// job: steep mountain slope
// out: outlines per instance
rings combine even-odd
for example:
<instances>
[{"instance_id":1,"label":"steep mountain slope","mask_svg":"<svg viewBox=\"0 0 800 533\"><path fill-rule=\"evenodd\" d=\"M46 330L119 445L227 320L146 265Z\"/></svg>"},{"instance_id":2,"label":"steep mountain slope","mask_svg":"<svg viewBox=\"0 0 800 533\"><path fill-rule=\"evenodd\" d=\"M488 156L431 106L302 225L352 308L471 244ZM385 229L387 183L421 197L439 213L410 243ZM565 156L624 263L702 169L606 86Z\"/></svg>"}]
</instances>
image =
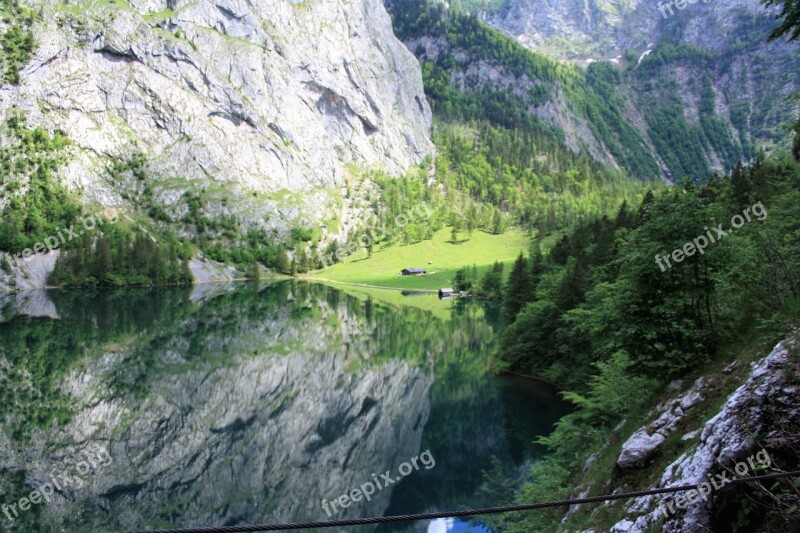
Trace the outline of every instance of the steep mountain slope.
<instances>
[{"instance_id":1,"label":"steep mountain slope","mask_svg":"<svg viewBox=\"0 0 800 533\"><path fill-rule=\"evenodd\" d=\"M424 97L418 64L394 37L388 16L378 0L330 0L245 2L238 0L187 0L75 1L36 0L27 4L40 14L31 24L36 46L31 59L20 70L18 82L0 86L0 120L22 110L30 127L43 126L46 131L61 131L72 143L68 160L56 175L73 190L104 205L132 205L142 186L130 172L106 172L108 164L143 156L149 207L159 208L163 222L174 223L190 211L191 195L203 194L203 213L212 219L230 218L242 233L254 227L285 236L301 217L320 221L337 198L346 163L379 168L396 175L431 153L430 111Z\"/></svg>"},{"instance_id":2,"label":"steep mountain slope","mask_svg":"<svg viewBox=\"0 0 800 533\"><path fill-rule=\"evenodd\" d=\"M798 89L792 75L800 66L795 46L780 42L764 45L767 34L774 25L775 7L768 11L759 0L720 0L690 3L679 9L674 2L645 2L638 0L603 0L552 2L537 0L511 0L498 9L481 15L489 24L514 37L525 46L556 57L589 61L606 59L616 63L639 64L653 48L663 49L670 45L694 47L662 54L661 60L626 78L626 85L635 91L634 101L647 117L651 137L671 168L682 174L692 167L699 168L702 158L713 170L728 169L741 157L753 157L753 143L777 143L780 136L777 126L793 109L784 98ZM692 157L671 148L667 136L679 136L688 129L701 147ZM682 110L686 123L663 132L653 131L659 116L670 115L677 118L678 107Z\"/></svg>"},{"instance_id":3,"label":"steep mountain slope","mask_svg":"<svg viewBox=\"0 0 800 533\"><path fill-rule=\"evenodd\" d=\"M759 144L771 149L781 141L780 128L797 110L785 97L798 89L792 74L800 68L796 46L780 42L763 45L774 22L757 0L734 0L692 5L664 19L654 3L589 1L585 2L512 1L507 3L465 0L452 6L418 0L388 0L398 34L423 62L430 63L427 90L440 81L465 94L504 93L505 100L514 100L513 110L524 112L555 128L569 148L586 152L599 162L624 168L633 176L704 179L713 171L728 172L740 159L751 160ZM543 55L533 54L462 13L456 8L470 10L496 28ZM564 59L569 63L548 61L548 56Z\"/></svg>"},{"instance_id":4,"label":"steep mountain slope","mask_svg":"<svg viewBox=\"0 0 800 533\"><path fill-rule=\"evenodd\" d=\"M671 1L615 0L507 0L491 5L482 5L478 2L467 0L460 4L467 10L475 13L492 26L512 36L527 47L560 58L579 59L615 57L624 49L644 49L651 43L664 39L692 44L702 48L717 51L729 49L730 39L740 27L742 15L763 19L768 14L759 0L716 0L709 2L690 2L680 9Z\"/></svg>"}]
</instances>

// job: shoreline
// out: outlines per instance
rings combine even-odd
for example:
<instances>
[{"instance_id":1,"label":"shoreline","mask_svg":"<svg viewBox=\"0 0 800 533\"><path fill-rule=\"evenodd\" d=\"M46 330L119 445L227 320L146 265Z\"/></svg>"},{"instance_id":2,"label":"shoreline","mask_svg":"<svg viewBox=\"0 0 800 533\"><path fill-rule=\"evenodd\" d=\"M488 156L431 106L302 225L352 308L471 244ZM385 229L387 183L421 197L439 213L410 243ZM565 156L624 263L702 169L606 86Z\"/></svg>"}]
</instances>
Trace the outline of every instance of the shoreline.
<instances>
[{"instance_id":1,"label":"shoreline","mask_svg":"<svg viewBox=\"0 0 800 533\"><path fill-rule=\"evenodd\" d=\"M384 286L353 282L348 282L333 280L328 278L324 278L307 276L301 276L293 279L321 282L324 282L349 286L399 291L410 291L434 294L438 294L438 290L406 287L388 287Z\"/></svg>"},{"instance_id":2,"label":"shoreline","mask_svg":"<svg viewBox=\"0 0 800 533\"><path fill-rule=\"evenodd\" d=\"M502 375L518 377L543 383L552 387L558 392L562 392L564 390L562 386L541 376L530 375L517 372L509 371L502 371L498 374Z\"/></svg>"}]
</instances>

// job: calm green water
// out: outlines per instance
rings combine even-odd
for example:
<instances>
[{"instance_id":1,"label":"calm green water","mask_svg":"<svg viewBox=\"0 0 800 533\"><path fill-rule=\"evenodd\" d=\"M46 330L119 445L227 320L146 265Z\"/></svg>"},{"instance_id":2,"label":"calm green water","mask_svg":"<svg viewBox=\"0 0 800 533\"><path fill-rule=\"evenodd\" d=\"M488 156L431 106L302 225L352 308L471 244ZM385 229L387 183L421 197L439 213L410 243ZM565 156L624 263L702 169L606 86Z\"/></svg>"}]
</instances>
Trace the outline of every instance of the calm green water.
<instances>
[{"instance_id":1,"label":"calm green water","mask_svg":"<svg viewBox=\"0 0 800 533\"><path fill-rule=\"evenodd\" d=\"M542 451L532 441L549 430L566 409L552 390L528 380L493 377L487 370L498 327L498 310L483 303L449 303L449 321L412 307L390 305L320 285L287 283L105 292L52 291L0 296L0 505L0 531L103 531L339 519L455 509L498 504L479 490L485 472L495 463L507 473L522 472ZM322 505L378 479L387 471L394 482L364 499L326 511ZM351 528L360 531L483 531L455 520L387 528ZM35 505L21 500L33 492L46 495Z\"/></svg>"}]
</instances>

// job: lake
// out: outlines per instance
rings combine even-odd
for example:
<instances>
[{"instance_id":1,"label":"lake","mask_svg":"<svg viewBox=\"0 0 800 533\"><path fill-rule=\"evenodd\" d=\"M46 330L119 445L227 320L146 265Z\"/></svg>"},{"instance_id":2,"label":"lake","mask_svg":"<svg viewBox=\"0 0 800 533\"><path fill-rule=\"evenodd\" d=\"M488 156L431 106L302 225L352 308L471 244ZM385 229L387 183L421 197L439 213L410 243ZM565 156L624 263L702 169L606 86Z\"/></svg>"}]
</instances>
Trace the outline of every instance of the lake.
<instances>
[{"instance_id":1,"label":"lake","mask_svg":"<svg viewBox=\"0 0 800 533\"><path fill-rule=\"evenodd\" d=\"M60 290L1 295L0 300L0 517L0 529L11 531L101 531L297 522L452 510L500 504L496 492L481 491L485 471L519 476L544 452L534 439L547 433L568 408L549 386L526 379L494 376L489 366L501 320L496 304L475 301L423 302L437 312L419 306L311 283L284 282L91 292ZM390 526L349 528L341 531L487 531L480 526L456 519Z\"/></svg>"}]
</instances>

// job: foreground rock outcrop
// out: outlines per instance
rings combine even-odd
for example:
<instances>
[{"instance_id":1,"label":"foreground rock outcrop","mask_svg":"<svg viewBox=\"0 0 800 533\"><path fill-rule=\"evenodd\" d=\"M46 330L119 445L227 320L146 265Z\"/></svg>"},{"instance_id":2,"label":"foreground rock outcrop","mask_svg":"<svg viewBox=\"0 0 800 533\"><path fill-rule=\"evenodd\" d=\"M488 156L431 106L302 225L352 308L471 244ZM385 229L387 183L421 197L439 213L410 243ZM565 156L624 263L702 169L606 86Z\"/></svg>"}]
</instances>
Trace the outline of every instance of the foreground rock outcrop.
<instances>
[{"instance_id":1,"label":"foreground rock outcrop","mask_svg":"<svg viewBox=\"0 0 800 533\"><path fill-rule=\"evenodd\" d=\"M706 385L704 378L698 378L689 391L677 398L659 404L655 409L662 414L652 423L636 431L623 445L617 463L620 468L625 469L641 467L647 464L676 429L681 421L685 418L687 412L704 400L702 392Z\"/></svg>"},{"instance_id":2,"label":"foreground rock outcrop","mask_svg":"<svg viewBox=\"0 0 800 533\"><path fill-rule=\"evenodd\" d=\"M796 339L779 343L766 358L755 364L748 380L730 396L717 415L705 424L696 448L680 456L665 471L658 486L665 487L698 484L708 481L721 471L734 472L734 466L759 452L766 451L772 458L772 468L781 468L780 459L788 447L797 446L798 435L796 430L800 425L800 361ZM714 521L726 504L726 495L712 491L707 500L698 498L683 508L673 508L662 527L665 532L706 531L714 529ZM635 499L628 508L628 516L613 527L612 531L643 532L665 518L663 511L659 506L669 497L651 496Z\"/></svg>"}]
</instances>

